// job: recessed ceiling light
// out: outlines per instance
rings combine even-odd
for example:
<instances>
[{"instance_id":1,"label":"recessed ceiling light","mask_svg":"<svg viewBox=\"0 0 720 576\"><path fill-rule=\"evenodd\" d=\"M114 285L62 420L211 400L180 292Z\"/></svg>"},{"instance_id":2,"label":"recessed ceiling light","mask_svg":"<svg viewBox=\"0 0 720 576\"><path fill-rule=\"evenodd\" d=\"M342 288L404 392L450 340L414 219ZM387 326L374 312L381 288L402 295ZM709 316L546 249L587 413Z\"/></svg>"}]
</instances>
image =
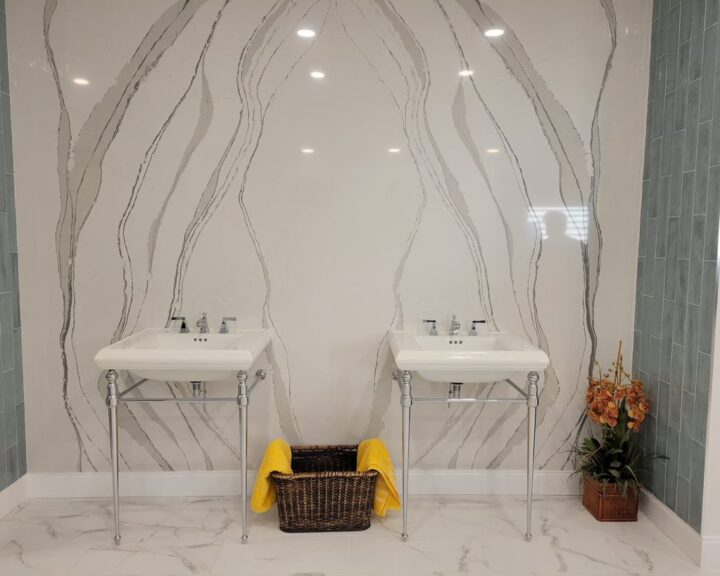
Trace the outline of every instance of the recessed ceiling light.
<instances>
[{"instance_id":1,"label":"recessed ceiling light","mask_svg":"<svg viewBox=\"0 0 720 576\"><path fill-rule=\"evenodd\" d=\"M463 77L467 77L473 75L473 70L468 69L464 69L458 72L459 76Z\"/></svg>"},{"instance_id":2,"label":"recessed ceiling light","mask_svg":"<svg viewBox=\"0 0 720 576\"><path fill-rule=\"evenodd\" d=\"M310 148L302 148L301 151L302 153L307 154L312 154L315 152L314 149Z\"/></svg>"},{"instance_id":3,"label":"recessed ceiling light","mask_svg":"<svg viewBox=\"0 0 720 576\"><path fill-rule=\"evenodd\" d=\"M296 31L297 35L303 38L312 38L316 36L316 32L314 30L310 29L300 29Z\"/></svg>"},{"instance_id":4,"label":"recessed ceiling light","mask_svg":"<svg viewBox=\"0 0 720 576\"><path fill-rule=\"evenodd\" d=\"M78 85L87 85L90 83L88 79L78 77L73 79L73 82Z\"/></svg>"},{"instance_id":5,"label":"recessed ceiling light","mask_svg":"<svg viewBox=\"0 0 720 576\"><path fill-rule=\"evenodd\" d=\"M389 153L396 154L401 152L400 148L389 148L388 151Z\"/></svg>"},{"instance_id":6,"label":"recessed ceiling light","mask_svg":"<svg viewBox=\"0 0 720 576\"><path fill-rule=\"evenodd\" d=\"M487 148L487 153L491 154L495 154L499 153L499 149L495 148L489 148L488 150Z\"/></svg>"},{"instance_id":7,"label":"recessed ceiling light","mask_svg":"<svg viewBox=\"0 0 720 576\"><path fill-rule=\"evenodd\" d=\"M484 34L487 37L498 37L502 36L505 32L504 29L498 28L492 28L485 31Z\"/></svg>"},{"instance_id":8,"label":"recessed ceiling light","mask_svg":"<svg viewBox=\"0 0 720 576\"><path fill-rule=\"evenodd\" d=\"M321 79L325 77L325 73L321 71L312 71L310 74L312 78L317 79Z\"/></svg>"}]
</instances>

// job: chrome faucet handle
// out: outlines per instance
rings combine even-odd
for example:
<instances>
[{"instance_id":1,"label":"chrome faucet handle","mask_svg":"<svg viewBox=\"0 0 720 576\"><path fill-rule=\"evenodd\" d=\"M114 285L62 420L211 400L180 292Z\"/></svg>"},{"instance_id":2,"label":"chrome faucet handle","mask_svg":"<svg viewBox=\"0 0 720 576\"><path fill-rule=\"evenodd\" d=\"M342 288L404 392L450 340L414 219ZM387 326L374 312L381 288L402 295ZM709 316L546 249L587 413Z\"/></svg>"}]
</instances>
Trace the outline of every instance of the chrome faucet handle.
<instances>
[{"instance_id":1,"label":"chrome faucet handle","mask_svg":"<svg viewBox=\"0 0 720 576\"><path fill-rule=\"evenodd\" d=\"M225 334L229 333L229 329L227 323L231 321L234 322L238 319L235 317L223 317L221 323L219 330L220 335L221 334Z\"/></svg>"},{"instance_id":2,"label":"chrome faucet handle","mask_svg":"<svg viewBox=\"0 0 720 576\"><path fill-rule=\"evenodd\" d=\"M471 328L469 332L469 336L477 336L478 332L477 331L477 325L480 324L486 324L486 320L473 320L471 323Z\"/></svg>"},{"instance_id":3,"label":"chrome faucet handle","mask_svg":"<svg viewBox=\"0 0 720 576\"><path fill-rule=\"evenodd\" d=\"M455 315L453 313L452 317L452 321L451 321L449 334L450 336L454 336L458 335L461 325L457 320Z\"/></svg>"},{"instance_id":4,"label":"chrome faucet handle","mask_svg":"<svg viewBox=\"0 0 720 576\"><path fill-rule=\"evenodd\" d=\"M436 320L427 319L423 319L423 323L428 324L430 324L430 328L429 335L434 336L438 335L436 324Z\"/></svg>"},{"instance_id":5,"label":"chrome faucet handle","mask_svg":"<svg viewBox=\"0 0 720 576\"><path fill-rule=\"evenodd\" d=\"M171 316L171 321L181 321L180 333L188 333L189 331L188 326L187 328L186 317L184 316L173 316L172 318Z\"/></svg>"},{"instance_id":6,"label":"chrome faucet handle","mask_svg":"<svg viewBox=\"0 0 720 576\"><path fill-rule=\"evenodd\" d=\"M201 318L196 321L196 326L200 329L200 333L208 333L207 313L203 312Z\"/></svg>"}]
</instances>

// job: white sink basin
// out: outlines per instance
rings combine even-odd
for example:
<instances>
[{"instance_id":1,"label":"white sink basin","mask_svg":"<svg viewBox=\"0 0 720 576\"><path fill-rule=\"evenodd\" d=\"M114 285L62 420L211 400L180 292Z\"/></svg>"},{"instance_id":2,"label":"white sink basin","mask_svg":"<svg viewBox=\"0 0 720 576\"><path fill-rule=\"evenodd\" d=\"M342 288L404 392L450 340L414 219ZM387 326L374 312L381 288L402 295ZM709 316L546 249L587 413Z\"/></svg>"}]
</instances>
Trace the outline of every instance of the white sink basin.
<instances>
[{"instance_id":1,"label":"white sink basin","mask_svg":"<svg viewBox=\"0 0 720 576\"><path fill-rule=\"evenodd\" d=\"M235 330L228 334L211 333L207 334L191 333L184 334L168 329L145 329L100 350L95 357L96 364L102 369L128 370L141 378L164 381L216 381L235 377L238 371L250 369L271 340L269 331L260 329L244 330Z\"/></svg>"},{"instance_id":2,"label":"white sink basin","mask_svg":"<svg viewBox=\"0 0 720 576\"><path fill-rule=\"evenodd\" d=\"M528 372L545 370L549 363L549 358L544 352L523 339L508 333L500 332L479 333L477 336L440 334L436 336L423 335L412 331L403 331L391 330L389 334L391 348L397 368L404 371L414 371L427 380L435 382L461 382L465 383L492 382L513 378L524 380Z\"/></svg>"}]
</instances>

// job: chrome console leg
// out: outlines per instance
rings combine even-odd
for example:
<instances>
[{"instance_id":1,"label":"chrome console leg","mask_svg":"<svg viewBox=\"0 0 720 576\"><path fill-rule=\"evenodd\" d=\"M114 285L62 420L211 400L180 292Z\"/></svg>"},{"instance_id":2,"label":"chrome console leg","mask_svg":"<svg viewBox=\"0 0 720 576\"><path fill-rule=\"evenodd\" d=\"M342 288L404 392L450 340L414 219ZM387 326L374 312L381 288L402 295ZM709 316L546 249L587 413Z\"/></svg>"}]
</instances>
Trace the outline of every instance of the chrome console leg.
<instances>
[{"instance_id":1,"label":"chrome console leg","mask_svg":"<svg viewBox=\"0 0 720 576\"><path fill-rule=\"evenodd\" d=\"M533 371L528 374L528 397L527 401L528 411L527 421L528 425L527 471L527 528L525 537L528 542L532 540L532 507L533 489L535 442L536 414L538 403L538 383L539 377L538 373Z\"/></svg>"},{"instance_id":2,"label":"chrome console leg","mask_svg":"<svg viewBox=\"0 0 720 576\"><path fill-rule=\"evenodd\" d=\"M117 392L117 373L114 369L106 372L107 388L107 392L106 403L108 408L109 422L112 485L113 495L114 525L115 531L114 540L116 544L119 544L121 539L120 531L119 500L119 469L118 446L118 433L117 410L118 403Z\"/></svg>"},{"instance_id":3,"label":"chrome console leg","mask_svg":"<svg viewBox=\"0 0 720 576\"><path fill-rule=\"evenodd\" d=\"M408 507L409 485L410 447L410 431L411 409L412 404L411 381L412 376L409 371L403 371L401 375L401 395L402 417L402 503L403 523L402 540L407 542L408 536Z\"/></svg>"},{"instance_id":4,"label":"chrome console leg","mask_svg":"<svg viewBox=\"0 0 720 576\"><path fill-rule=\"evenodd\" d=\"M242 509L242 535L241 540L243 544L247 542L248 538L247 529L248 503L247 477L248 469L247 455L248 439L248 403L247 374L244 370L237 373L238 385L238 394L237 401L239 408L240 446L241 466L241 487Z\"/></svg>"}]
</instances>

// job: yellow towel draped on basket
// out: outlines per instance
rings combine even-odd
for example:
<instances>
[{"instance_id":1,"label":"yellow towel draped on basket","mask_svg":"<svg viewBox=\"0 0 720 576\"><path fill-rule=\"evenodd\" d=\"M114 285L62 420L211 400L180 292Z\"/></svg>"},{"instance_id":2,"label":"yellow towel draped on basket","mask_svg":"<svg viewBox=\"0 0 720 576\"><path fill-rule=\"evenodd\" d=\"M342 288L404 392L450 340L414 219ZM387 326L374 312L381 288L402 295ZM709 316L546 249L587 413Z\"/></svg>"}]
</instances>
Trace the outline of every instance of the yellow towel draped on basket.
<instances>
[{"instance_id":1,"label":"yellow towel draped on basket","mask_svg":"<svg viewBox=\"0 0 720 576\"><path fill-rule=\"evenodd\" d=\"M270 442L265 453L256 478L251 501L251 506L252 510L258 513L266 512L275 504L276 498L276 490L270 475L273 471L284 474L291 474L292 453L289 444L284 440L279 438Z\"/></svg>"},{"instance_id":2,"label":"yellow towel draped on basket","mask_svg":"<svg viewBox=\"0 0 720 576\"><path fill-rule=\"evenodd\" d=\"M384 443L378 438L363 440L358 447L357 464L357 471L364 472L371 469L378 471L379 475L376 484L373 510L379 516L384 517L388 509L397 510L401 508L399 494L397 488L394 469L390 455Z\"/></svg>"}]
</instances>

